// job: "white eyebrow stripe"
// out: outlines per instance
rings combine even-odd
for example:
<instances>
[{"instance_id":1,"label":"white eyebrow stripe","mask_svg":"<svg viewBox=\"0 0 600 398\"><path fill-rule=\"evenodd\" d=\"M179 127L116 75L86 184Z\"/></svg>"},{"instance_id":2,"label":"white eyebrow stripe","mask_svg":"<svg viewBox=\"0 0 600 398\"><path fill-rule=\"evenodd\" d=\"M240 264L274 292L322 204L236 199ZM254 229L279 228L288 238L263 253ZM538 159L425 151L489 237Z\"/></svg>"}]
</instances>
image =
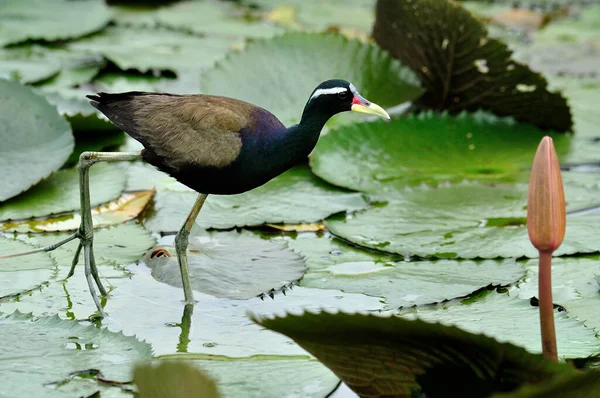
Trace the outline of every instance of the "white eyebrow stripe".
<instances>
[{"instance_id":1,"label":"white eyebrow stripe","mask_svg":"<svg viewBox=\"0 0 600 398\"><path fill-rule=\"evenodd\" d=\"M334 88L320 89L316 90L309 100L315 99L321 95L336 94L347 91L347 88L343 87L332 87Z\"/></svg>"}]
</instances>

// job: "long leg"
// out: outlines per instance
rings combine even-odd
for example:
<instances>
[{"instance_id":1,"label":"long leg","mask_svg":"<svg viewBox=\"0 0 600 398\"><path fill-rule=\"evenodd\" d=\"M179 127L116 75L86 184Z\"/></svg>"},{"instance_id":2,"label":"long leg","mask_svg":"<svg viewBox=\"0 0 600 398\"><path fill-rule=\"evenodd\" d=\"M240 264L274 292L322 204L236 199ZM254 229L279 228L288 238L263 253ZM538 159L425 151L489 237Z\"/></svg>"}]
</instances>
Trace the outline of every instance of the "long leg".
<instances>
[{"instance_id":1,"label":"long leg","mask_svg":"<svg viewBox=\"0 0 600 398\"><path fill-rule=\"evenodd\" d=\"M192 228L199 213L208 195L206 194L199 194L185 222L175 237L175 246L182 279L182 283L184 292L184 296L186 303L190 304L194 302L193 293L190 283L188 262L187 255L188 238Z\"/></svg>"},{"instance_id":2,"label":"long leg","mask_svg":"<svg viewBox=\"0 0 600 398\"><path fill-rule=\"evenodd\" d=\"M133 161L141 159L141 152L83 152L80 156L78 167L79 171L80 196L81 208L81 224L77 233L80 240L80 244L75 254L69 276L73 274L75 265L77 264L82 246L84 250L85 266L85 273L89 289L95 304L100 313L104 316L104 313L97 296L92 281L92 277L95 282L101 294L106 296L106 292L100 280L95 262L93 250L93 222L91 212L91 206L89 184L89 170L92 165L99 162Z\"/></svg>"}]
</instances>

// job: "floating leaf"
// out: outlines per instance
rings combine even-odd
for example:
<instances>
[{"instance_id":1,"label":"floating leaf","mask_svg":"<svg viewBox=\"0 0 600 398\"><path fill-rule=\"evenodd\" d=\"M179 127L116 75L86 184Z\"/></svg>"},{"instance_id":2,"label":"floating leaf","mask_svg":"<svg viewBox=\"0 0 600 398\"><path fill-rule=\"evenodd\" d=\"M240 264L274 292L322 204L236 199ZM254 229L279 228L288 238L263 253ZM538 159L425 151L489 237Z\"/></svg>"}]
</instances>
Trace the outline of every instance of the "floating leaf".
<instances>
[{"instance_id":1,"label":"floating leaf","mask_svg":"<svg viewBox=\"0 0 600 398\"><path fill-rule=\"evenodd\" d=\"M322 181L314 176L306 166L297 166L262 186L249 192L236 195L210 195L197 220L197 224L203 228L227 229L236 227L261 225L267 223L279 223L294 224L320 221L335 213L360 210L367 207L367 203L361 194L353 192L343 191ZM179 230L197 197L197 193L188 190L181 192L181 187L174 187L175 192L170 188L158 192L156 197L155 212L143 223L153 231L175 231ZM143 185L136 184L136 188L152 184L151 179L139 177L130 175L129 179L147 182ZM169 188L175 184L165 182ZM159 176L154 180L160 184ZM153 173L161 173L154 170Z\"/></svg>"},{"instance_id":2,"label":"floating leaf","mask_svg":"<svg viewBox=\"0 0 600 398\"><path fill-rule=\"evenodd\" d=\"M216 60L222 58L234 42L232 39L219 37L205 37L187 34L167 29L132 29L118 26L108 28L97 34L69 44L68 48L75 53L92 54L102 54L123 70L134 69L144 72L152 70L170 70L174 71L189 69L198 70L202 68L212 66Z\"/></svg>"},{"instance_id":3,"label":"floating leaf","mask_svg":"<svg viewBox=\"0 0 600 398\"><path fill-rule=\"evenodd\" d=\"M87 396L100 390L109 393L110 389L120 390L107 384L92 382L87 375L100 374L106 380L125 382L130 380L130 369L136 361L149 359L151 355L151 346L133 337L129 337L90 325L84 326L73 320L63 320L56 316L35 319L18 311L10 315L0 318L0 351L3 357L0 366L0 381L3 391L9 391L12 396L34 396L59 397L80 395Z\"/></svg>"},{"instance_id":4,"label":"floating leaf","mask_svg":"<svg viewBox=\"0 0 600 398\"><path fill-rule=\"evenodd\" d=\"M29 46L25 48L11 49L0 49L0 79L18 80L22 83L34 83L51 78L59 73L61 69L61 65L58 59L48 59L34 50L37 48Z\"/></svg>"},{"instance_id":5,"label":"floating leaf","mask_svg":"<svg viewBox=\"0 0 600 398\"><path fill-rule=\"evenodd\" d=\"M50 2L45 0L10 0L4 2L0 12L0 46L31 40L53 41L77 38L102 29L109 21L111 17L111 11L102 0L54 0Z\"/></svg>"},{"instance_id":6,"label":"floating leaf","mask_svg":"<svg viewBox=\"0 0 600 398\"><path fill-rule=\"evenodd\" d=\"M462 184L446 187L409 190L388 196L386 205L374 207L345 219L331 219L325 223L332 233L359 245L379 250L408 256L458 258L537 257L537 251L530 245L525 224L527 193L526 185L489 186L477 184ZM559 255L579 253L591 253L600 250L600 242L595 238L598 225L598 215L578 216L574 215L567 218L567 230L564 243L555 253ZM597 203L597 194L591 190L576 184L565 184L565 191L569 210L587 208Z\"/></svg>"},{"instance_id":7,"label":"floating leaf","mask_svg":"<svg viewBox=\"0 0 600 398\"><path fill-rule=\"evenodd\" d=\"M0 139L2 143L2 155L0 159L0 170L2 170L0 202L15 196L31 187L61 167L73 151L74 141L69 124L57 114L56 109L41 97L33 93L31 89L22 86L18 83L0 79Z\"/></svg>"},{"instance_id":8,"label":"floating leaf","mask_svg":"<svg viewBox=\"0 0 600 398\"><path fill-rule=\"evenodd\" d=\"M364 44L357 40L349 40L340 35L328 34L290 33L268 40L257 40L248 44L245 50L231 54L214 68L202 74L201 85L203 92L238 98L265 108L274 114L284 123L298 122L311 91L320 83L334 77L347 80L353 83L364 97L376 102L382 106L387 107L415 99L422 93L415 74L377 47L369 44ZM265 59L269 60L269 73L265 74Z\"/></svg>"},{"instance_id":9,"label":"floating leaf","mask_svg":"<svg viewBox=\"0 0 600 398\"><path fill-rule=\"evenodd\" d=\"M533 72L527 66L511 60L511 52L502 41L489 38L486 27L462 7L449 0L423 0L416 2L409 0L379 0L377 4L376 20L373 32L373 36L379 45L406 64L419 75L427 91L420 102L424 107L453 112L482 109L489 110L500 116L513 116L516 120L533 124L542 128L563 132L571 129L572 123L570 111L565 99L559 94L548 92L546 79L540 74Z\"/></svg>"},{"instance_id":10,"label":"floating leaf","mask_svg":"<svg viewBox=\"0 0 600 398\"><path fill-rule=\"evenodd\" d=\"M272 290L278 290L295 282L303 276L306 267L302 258L286 248L284 245L265 240L249 232L213 232L200 235L191 234L188 249L188 257L191 285L193 289L213 296L237 299L246 299L268 293ZM176 256L155 256L147 255L145 260L157 280L181 288L181 276ZM175 253L175 248L169 248L170 253Z\"/></svg>"},{"instance_id":11,"label":"floating leaf","mask_svg":"<svg viewBox=\"0 0 600 398\"><path fill-rule=\"evenodd\" d=\"M253 320L263 326L288 336L327 366L361 397L410 397L419 392L427 396L443 396L449 393L456 396L486 396L495 391L510 391L525 383L536 383L548 380L560 374L574 372L568 365L553 364L536 355L532 355L513 345L499 343L486 336L471 334L457 328L394 317L386 317L339 313L335 314L325 313L315 314L306 312L300 315L288 315L284 317L265 317L253 316ZM479 394L473 395L476 390Z\"/></svg>"},{"instance_id":12,"label":"floating leaf","mask_svg":"<svg viewBox=\"0 0 600 398\"><path fill-rule=\"evenodd\" d=\"M15 220L21 220L36 217L46 216L60 213L69 212L80 209L79 180L79 171L75 168L59 171L24 194L7 202L0 204L0 221ZM92 207L115 199L119 197L125 185L125 176L123 172L123 168L118 165L105 163L96 165L90 168L90 190Z\"/></svg>"},{"instance_id":13,"label":"floating leaf","mask_svg":"<svg viewBox=\"0 0 600 398\"><path fill-rule=\"evenodd\" d=\"M140 259L147 250L155 244L155 239L151 236L150 232L138 225L130 222L96 230L94 234L94 247L96 262L99 266L108 265L113 266L118 265L123 266L134 262ZM64 267L70 267L79 242L77 239L49 253L59 266ZM46 233L31 235L28 241L33 244L40 247L48 246L66 238L72 233ZM79 267L83 270L83 257L82 255ZM61 275L62 278L67 275Z\"/></svg>"},{"instance_id":14,"label":"floating leaf","mask_svg":"<svg viewBox=\"0 0 600 398\"><path fill-rule=\"evenodd\" d=\"M237 38L251 37L258 38L267 38L283 32L282 29L262 20L251 21L245 18L230 5L222 2L195 1L193 2L181 2L168 7L160 8L155 15L156 22L161 25L193 32L198 34L219 35Z\"/></svg>"},{"instance_id":15,"label":"floating leaf","mask_svg":"<svg viewBox=\"0 0 600 398\"><path fill-rule=\"evenodd\" d=\"M117 199L96 208L92 208L92 216L93 224L95 228L118 224L129 221L137 217L146 207L153 197L154 191L141 191L133 193L124 193ZM15 231L20 233L31 232L52 232L76 230L81 226L81 216L79 211L52 217L39 219L16 221L0 223L0 231Z\"/></svg>"},{"instance_id":16,"label":"floating leaf","mask_svg":"<svg viewBox=\"0 0 600 398\"><path fill-rule=\"evenodd\" d=\"M403 311L399 315L412 319L416 318L430 322L437 322L447 325L454 325L472 333L483 333L502 342L508 342L523 347L533 353L542 353L542 347L540 335L539 308L531 305L529 297L525 298L512 297L519 294L519 288L511 288L508 293L498 293L492 290L482 297L430 306ZM555 311L555 320L559 358L583 358L597 353L600 342L594 329L585 327L583 323L570 317L564 312Z\"/></svg>"},{"instance_id":17,"label":"floating leaf","mask_svg":"<svg viewBox=\"0 0 600 398\"><path fill-rule=\"evenodd\" d=\"M496 117L488 113L480 112L472 114L463 113L455 117L446 114L438 115L429 112L418 115L395 119L390 122L373 122L344 126L321 137L310 159L313 172L330 183L351 189L370 192L424 183L437 184L448 181L457 182L467 179L484 180L514 180L519 178L518 172L531 166L531 159L544 133L531 125L515 123L513 119ZM571 137L555 135L555 144L560 156L568 152Z\"/></svg>"},{"instance_id":18,"label":"floating leaf","mask_svg":"<svg viewBox=\"0 0 600 398\"><path fill-rule=\"evenodd\" d=\"M220 396L216 383L202 372L184 362L170 362L166 361L154 366L152 364L135 366L134 375L134 381L138 388L139 398L219 398Z\"/></svg>"},{"instance_id":19,"label":"floating leaf","mask_svg":"<svg viewBox=\"0 0 600 398\"><path fill-rule=\"evenodd\" d=\"M513 260L497 261L461 261L449 260L405 262L403 258L358 249L334 239L326 237L310 237L300 236L296 239L287 241L288 246L305 258L308 270L300 282L300 286L324 289L337 289L347 292L360 293L383 298L387 309L445 301L452 298L466 296L487 286L507 285L522 279L525 273L524 265Z\"/></svg>"},{"instance_id":20,"label":"floating leaf","mask_svg":"<svg viewBox=\"0 0 600 398\"><path fill-rule=\"evenodd\" d=\"M56 265L48 254L44 253L38 253L29 256L17 258L0 259L0 298L19 293L49 280L53 275L56 269ZM35 249L35 247L0 235L0 255L6 255L12 253L26 252Z\"/></svg>"}]
</instances>

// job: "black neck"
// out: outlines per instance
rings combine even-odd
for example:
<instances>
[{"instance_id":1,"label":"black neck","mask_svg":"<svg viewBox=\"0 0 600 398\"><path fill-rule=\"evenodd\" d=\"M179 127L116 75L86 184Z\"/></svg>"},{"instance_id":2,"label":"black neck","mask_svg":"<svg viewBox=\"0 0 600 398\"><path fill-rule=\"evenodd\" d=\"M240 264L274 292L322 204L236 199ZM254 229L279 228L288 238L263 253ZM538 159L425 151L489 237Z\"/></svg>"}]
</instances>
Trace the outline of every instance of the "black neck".
<instances>
[{"instance_id":1,"label":"black neck","mask_svg":"<svg viewBox=\"0 0 600 398\"><path fill-rule=\"evenodd\" d=\"M320 133L325 124L332 115L327 114L316 109L311 109L307 107L304 111L300 123L292 126L287 129L287 134L288 142L291 148L295 148L295 152L302 158L306 157L312 150L315 146L319 138Z\"/></svg>"}]
</instances>

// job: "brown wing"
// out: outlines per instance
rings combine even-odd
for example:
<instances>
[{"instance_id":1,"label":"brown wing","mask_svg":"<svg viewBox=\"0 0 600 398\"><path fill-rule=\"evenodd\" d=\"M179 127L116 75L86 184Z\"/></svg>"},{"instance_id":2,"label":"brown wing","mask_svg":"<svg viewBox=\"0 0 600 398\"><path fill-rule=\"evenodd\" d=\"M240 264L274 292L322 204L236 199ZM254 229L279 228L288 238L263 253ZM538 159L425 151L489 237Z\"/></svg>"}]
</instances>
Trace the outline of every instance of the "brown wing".
<instances>
[{"instance_id":1,"label":"brown wing","mask_svg":"<svg viewBox=\"0 0 600 398\"><path fill-rule=\"evenodd\" d=\"M108 118L160 158L166 166L178 169L187 164L202 166L224 167L236 159L241 149L242 143L239 131L251 123L251 114L258 108L248 103L230 98L205 95L178 95L155 93L129 92L131 93L113 94L101 93L97 96L88 96L93 100L91 104L105 114Z\"/></svg>"}]
</instances>

